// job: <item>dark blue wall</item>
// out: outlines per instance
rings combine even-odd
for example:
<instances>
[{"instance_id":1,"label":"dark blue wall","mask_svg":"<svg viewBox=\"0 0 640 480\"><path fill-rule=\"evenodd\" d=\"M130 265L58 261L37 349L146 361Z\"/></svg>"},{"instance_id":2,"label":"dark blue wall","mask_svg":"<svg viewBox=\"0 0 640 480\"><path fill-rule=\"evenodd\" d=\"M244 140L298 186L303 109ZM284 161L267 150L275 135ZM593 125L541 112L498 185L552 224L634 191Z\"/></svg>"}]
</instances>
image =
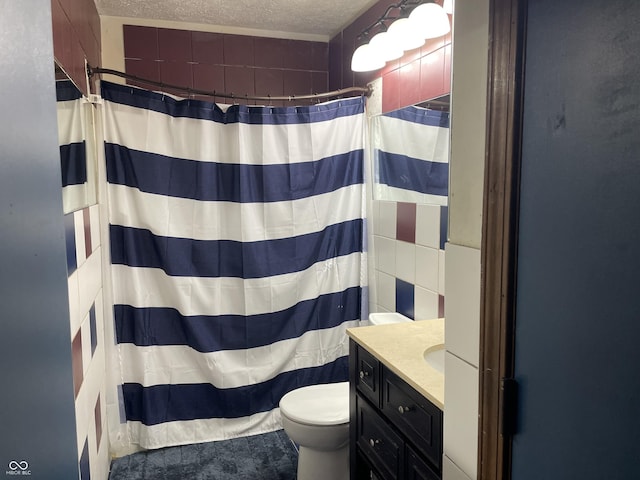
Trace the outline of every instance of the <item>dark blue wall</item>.
<instances>
[{"instance_id":1,"label":"dark blue wall","mask_svg":"<svg viewBox=\"0 0 640 480\"><path fill-rule=\"evenodd\" d=\"M0 111L0 316L2 327L0 338L0 474L5 479L6 472L22 470L26 463L33 479L78 479L78 464L75 425L66 265L62 207L60 162L58 154L50 0L0 0L0 87L2 101Z\"/></svg>"},{"instance_id":2,"label":"dark blue wall","mask_svg":"<svg viewBox=\"0 0 640 480\"><path fill-rule=\"evenodd\" d=\"M640 478L640 168L640 3L635 0L530 0L529 7L526 60L524 122L517 290L516 339L516 375L521 387L519 433L514 437L513 480L593 479L624 480Z\"/></svg>"}]
</instances>

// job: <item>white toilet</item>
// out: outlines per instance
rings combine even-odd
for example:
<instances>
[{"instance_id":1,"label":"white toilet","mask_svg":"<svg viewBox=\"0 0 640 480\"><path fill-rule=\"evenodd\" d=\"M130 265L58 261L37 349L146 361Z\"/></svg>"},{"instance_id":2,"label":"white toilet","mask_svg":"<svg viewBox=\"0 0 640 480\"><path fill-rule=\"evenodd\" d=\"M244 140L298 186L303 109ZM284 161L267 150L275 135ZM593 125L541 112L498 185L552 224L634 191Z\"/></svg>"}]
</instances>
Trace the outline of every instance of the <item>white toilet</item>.
<instances>
[{"instance_id":1,"label":"white toilet","mask_svg":"<svg viewBox=\"0 0 640 480\"><path fill-rule=\"evenodd\" d=\"M283 427L289 438L299 446L297 480L349 480L349 382L336 383L313 385L296 389L283 396L279 404Z\"/></svg>"},{"instance_id":2,"label":"white toilet","mask_svg":"<svg viewBox=\"0 0 640 480\"><path fill-rule=\"evenodd\" d=\"M297 480L349 480L349 386L348 382L306 386L292 391L283 396L279 404L283 427L289 438L299 446ZM398 313L390 312L369 314L370 325L379 325L404 322L412 320Z\"/></svg>"}]
</instances>

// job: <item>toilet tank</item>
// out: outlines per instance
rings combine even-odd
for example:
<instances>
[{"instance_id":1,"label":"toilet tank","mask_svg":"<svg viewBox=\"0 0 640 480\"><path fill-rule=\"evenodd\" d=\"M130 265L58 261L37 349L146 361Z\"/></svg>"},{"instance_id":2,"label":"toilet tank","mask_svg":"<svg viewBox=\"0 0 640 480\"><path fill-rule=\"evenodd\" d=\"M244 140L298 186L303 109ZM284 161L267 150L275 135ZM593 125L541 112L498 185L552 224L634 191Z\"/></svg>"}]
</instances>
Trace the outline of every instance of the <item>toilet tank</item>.
<instances>
[{"instance_id":1,"label":"toilet tank","mask_svg":"<svg viewBox=\"0 0 640 480\"><path fill-rule=\"evenodd\" d=\"M369 321L371 325L379 325L412 321L411 319L399 313L395 312L379 312L375 313L370 313L369 317Z\"/></svg>"}]
</instances>

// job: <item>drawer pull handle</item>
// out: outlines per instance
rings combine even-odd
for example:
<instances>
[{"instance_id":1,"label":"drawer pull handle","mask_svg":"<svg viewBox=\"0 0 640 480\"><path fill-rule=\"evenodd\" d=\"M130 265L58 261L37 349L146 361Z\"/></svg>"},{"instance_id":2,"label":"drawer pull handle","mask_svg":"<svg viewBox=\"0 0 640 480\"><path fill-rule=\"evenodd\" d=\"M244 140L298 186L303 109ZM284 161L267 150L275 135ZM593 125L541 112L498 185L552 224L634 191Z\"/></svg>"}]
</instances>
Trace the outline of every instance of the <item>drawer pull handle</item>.
<instances>
[{"instance_id":1,"label":"drawer pull handle","mask_svg":"<svg viewBox=\"0 0 640 480\"><path fill-rule=\"evenodd\" d=\"M374 446L380 443L380 440L378 440L370 439L369 442L370 446L374 448L376 447Z\"/></svg>"},{"instance_id":2,"label":"drawer pull handle","mask_svg":"<svg viewBox=\"0 0 640 480\"><path fill-rule=\"evenodd\" d=\"M369 372L366 372L361 370L359 373L359 375L360 379L364 379L365 377L369 376Z\"/></svg>"},{"instance_id":3,"label":"drawer pull handle","mask_svg":"<svg viewBox=\"0 0 640 480\"><path fill-rule=\"evenodd\" d=\"M409 412L411 409L411 407L401 406L398 407L398 411L401 415L402 414Z\"/></svg>"}]
</instances>

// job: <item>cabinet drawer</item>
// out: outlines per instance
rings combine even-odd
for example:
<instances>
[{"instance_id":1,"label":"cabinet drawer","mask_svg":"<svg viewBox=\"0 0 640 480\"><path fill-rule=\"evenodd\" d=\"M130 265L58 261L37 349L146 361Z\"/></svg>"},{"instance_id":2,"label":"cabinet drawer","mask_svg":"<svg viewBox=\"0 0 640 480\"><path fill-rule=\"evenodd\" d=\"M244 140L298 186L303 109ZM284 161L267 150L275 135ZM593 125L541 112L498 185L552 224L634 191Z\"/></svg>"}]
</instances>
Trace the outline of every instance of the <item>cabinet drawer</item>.
<instances>
[{"instance_id":1,"label":"cabinet drawer","mask_svg":"<svg viewBox=\"0 0 640 480\"><path fill-rule=\"evenodd\" d=\"M379 473L381 479L392 480L403 478L404 460L404 441L393 430L382 417L377 414L363 399L357 397L357 444L372 465Z\"/></svg>"},{"instance_id":2,"label":"cabinet drawer","mask_svg":"<svg viewBox=\"0 0 640 480\"><path fill-rule=\"evenodd\" d=\"M441 472L442 454L442 412L435 406L391 371L384 369L382 384L383 395L382 404L382 411L387 417L409 441L411 441L421 454L425 456L434 466L437 471Z\"/></svg>"},{"instance_id":3,"label":"cabinet drawer","mask_svg":"<svg viewBox=\"0 0 640 480\"><path fill-rule=\"evenodd\" d=\"M358 391L372 402L377 408L380 404L380 362L371 354L365 349L357 347L356 380L356 387Z\"/></svg>"}]
</instances>

